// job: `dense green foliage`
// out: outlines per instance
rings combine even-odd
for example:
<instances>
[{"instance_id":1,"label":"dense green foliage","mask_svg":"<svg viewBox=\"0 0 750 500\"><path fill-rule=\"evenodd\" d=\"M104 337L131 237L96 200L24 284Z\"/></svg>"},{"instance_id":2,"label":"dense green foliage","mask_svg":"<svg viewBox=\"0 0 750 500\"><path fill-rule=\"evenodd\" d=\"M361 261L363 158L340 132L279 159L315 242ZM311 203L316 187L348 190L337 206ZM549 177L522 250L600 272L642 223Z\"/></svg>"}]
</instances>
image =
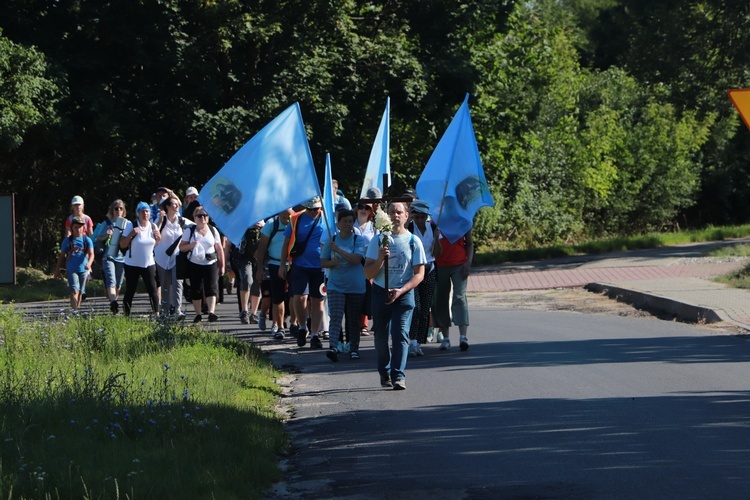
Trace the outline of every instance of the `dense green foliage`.
<instances>
[{"instance_id":1,"label":"dense green foliage","mask_svg":"<svg viewBox=\"0 0 750 500\"><path fill-rule=\"evenodd\" d=\"M415 183L439 138L467 91L486 173L497 207L483 210L475 223L477 239L500 238L521 246L579 241L583 238L745 221L750 213L747 176L750 138L726 96L727 89L749 86L750 5L742 1L540 0L522 2L487 0L417 0L413 2L285 0L274 2L143 0L120 2L7 0L0 7L0 191L17 193L19 263L49 263L71 195L82 194L89 214L98 220L113 197L122 197L130 206L164 184L183 192L187 185L202 186L251 135L294 101L300 102L316 163L322 172L326 151L331 153L334 174L350 197L357 195L386 96L391 96L391 154L396 190Z\"/></svg>"}]
</instances>

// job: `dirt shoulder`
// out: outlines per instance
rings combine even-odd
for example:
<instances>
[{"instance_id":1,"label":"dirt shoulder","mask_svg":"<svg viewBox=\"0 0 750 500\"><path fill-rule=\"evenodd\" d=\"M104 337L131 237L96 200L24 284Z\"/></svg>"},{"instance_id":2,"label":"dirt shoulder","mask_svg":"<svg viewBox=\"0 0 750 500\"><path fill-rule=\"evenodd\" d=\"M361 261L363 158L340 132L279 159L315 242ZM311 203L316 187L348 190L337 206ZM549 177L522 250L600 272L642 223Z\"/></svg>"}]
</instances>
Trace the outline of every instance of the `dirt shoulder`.
<instances>
[{"instance_id":1,"label":"dirt shoulder","mask_svg":"<svg viewBox=\"0 0 750 500\"><path fill-rule=\"evenodd\" d=\"M677 321L674 317L636 308L629 304L612 299L603 294L590 292L582 288L562 288L558 289L483 293L469 293L469 307L485 307L507 309L518 309L542 311L568 311L585 314L602 314L670 321ZM731 324L725 323L691 323L697 326L717 333L745 335L747 332Z\"/></svg>"}]
</instances>

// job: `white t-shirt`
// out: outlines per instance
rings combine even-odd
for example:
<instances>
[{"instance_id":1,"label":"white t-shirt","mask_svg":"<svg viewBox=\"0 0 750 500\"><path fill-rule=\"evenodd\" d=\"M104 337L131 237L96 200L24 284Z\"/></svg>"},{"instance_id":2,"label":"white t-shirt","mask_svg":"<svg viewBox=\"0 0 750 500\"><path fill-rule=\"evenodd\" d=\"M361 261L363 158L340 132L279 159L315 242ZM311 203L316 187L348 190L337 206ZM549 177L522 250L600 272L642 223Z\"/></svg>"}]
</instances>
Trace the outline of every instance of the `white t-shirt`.
<instances>
[{"instance_id":1,"label":"white t-shirt","mask_svg":"<svg viewBox=\"0 0 750 500\"><path fill-rule=\"evenodd\" d=\"M422 242L426 258L426 262L429 263L434 262L435 258L432 253L432 249L434 242L434 236L432 226L428 220L426 223L425 233L423 235L416 223L413 226L413 234L421 240Z\"/></svg>"},{"instance_id":2,"label":"white t-shirt","mask_svg":"<svg viewBox=\"0 0 750 500\"><path fill-rule=\"evenodd\" d=\"M124 250L124 264L135 267L146 268L155 264L154 257L154 249L156 241L153 235L155 225L149 222L146 227L140 227L140 232L131 240L130 247ZM123 231L123 237L129 236L134 230L132 221L128 220Z\"/></svg>"},{"instance_id":3,"label":"white t-shirt","mask_svg":"<svg viewBox=\"0 0 750 500\"><path fill-rule=\"evenodd\" d=\"M427 262L421 240L407 231L399 235L389 235L389 242L390 256L388 260L389 279L388 288L401 288L414 275L413 267L417 265L423 265ZM377 260L379 256L380 236L371 240L367 248L366 258ZM374 279L374 283L385 289L385 272L382 266Z\"/></svg>"},{"instance_id":4,"label":"white t-shirt","mask_svg":"<svg viewBox=\"0 0 750 500\"><path fill-rule=\"evenodd\" d=\"M174 250L171 256L166 255L167 250L179 239L182 238L183 230L179 223L180 221L180 216L175 216L175 222L170 222L167 216L161 232L161 239L159 245L154 248L154 261L163 269L172 269L176 263L176 258L179 252L179 244ZM182 218L186 227L192 225L192 221Z\"/></svg>"},{"instance_id":5,"label":"white t-shirt","mask_svg":"<svg viewBox=\"0 0 750 500\"><path fill-rule=\"evenodd\" d=\"M199 233L196 227L195 232L190 229L186 229L182 236L182 240L186 242L197 241L196 246L189 253L188 260L194 264L203 265L210 265L218 261L218 257L215 248L215 244L220 241L218 233L214 227L208 225L209 229L204 236ZM206 257L212 255L211 259Z\"/></svg>"}]
</instances>

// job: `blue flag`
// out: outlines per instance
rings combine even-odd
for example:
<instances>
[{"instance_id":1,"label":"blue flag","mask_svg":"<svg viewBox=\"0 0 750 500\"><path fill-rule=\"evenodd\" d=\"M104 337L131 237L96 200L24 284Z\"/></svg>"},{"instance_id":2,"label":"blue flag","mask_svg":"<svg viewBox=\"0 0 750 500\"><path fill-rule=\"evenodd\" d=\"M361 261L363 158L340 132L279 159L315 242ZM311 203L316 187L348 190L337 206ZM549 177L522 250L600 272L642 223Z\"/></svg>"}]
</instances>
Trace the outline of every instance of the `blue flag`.
<instances>
[{"instance_id":1,"label":"blue flag","mask_svg":"<svg viewBox=\"0 0 750 500\"><path fill-rule=\"evenodd\" d=\"M389 148L390 142L390 127L389 122L390 102L390 98L387 98L386 107L371 151L365 176L361 193L360 198L365 198L368 188L377 187L383 193L391 185ZM383 186L383 174L387 174L387 186Z\"/></svg>"},{"instance_id":2,"label":"blue flag","mask_svg":"<svg viewBox=\"0 0 750 500\"><path fill-rule=\"evenodd\" d=\"M200 191L199 200L222 233L238 247L247 228L266 218L319 195L320 190L300 110L299 104L295 103L270 122L243 146Z\"/></svg>"},{"instance_id":3,"label":"blue flag","mask_svg":"<svg viewBox=\"0 0 750 500\"><path fill-rule=\"evenodd\" d=\"M417 196L428 202L430 207L430 215L446 238L453 244L472 228L475 214L482 207L495 205L484 174L468 107L468 94L432 154L416 186Z\"/></svg>"},{"instance_id":4,"label":"blue flag","mask_svg":"<svg viewBox=\"0 0 750 500\"><path fill-rule=\"evenodd\" d=\"M332 181L332 176L330 159L330 155L328 152L326 156L325 177L322 201L324 216L324 220L327 227L327 235L336 235L338 231L336 226L335 215L335 205Z\"/></svg>"}]
</instances>

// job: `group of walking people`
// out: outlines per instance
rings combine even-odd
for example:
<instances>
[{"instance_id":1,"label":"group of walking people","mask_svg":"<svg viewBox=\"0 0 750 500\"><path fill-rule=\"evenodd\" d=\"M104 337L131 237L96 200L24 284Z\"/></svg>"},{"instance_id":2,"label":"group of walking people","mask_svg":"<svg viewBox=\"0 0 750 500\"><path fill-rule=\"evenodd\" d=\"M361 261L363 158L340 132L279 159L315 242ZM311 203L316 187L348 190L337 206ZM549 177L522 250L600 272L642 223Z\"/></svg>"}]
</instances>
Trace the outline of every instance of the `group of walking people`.
<instances>
[{"instance_id":1,"label":"group of walking people","mask_svg":"<svg viewBox=\"0 0 750 500\"><path fill-rule=\"evenodd\" d=\"M408 356L423 356L422 345L437 337L442 351L450 349L450 328L453 324L459 327L459 345L462 352L469 348L467 329L469 323L466 285L473 255L471 232L451 244L429 217L430 206L411 190L387 206L387 215L381 209L382 193L375 187L367 191L367 196L352 206L340 193L334 214L323 214L321 199L316 197L263 221L251 222L239 246L231 245L210 222L210 217L198 199L198 191L190 186L183 201L168 188L157 188L152 205L139 201L134 220L128 219L125 203L119 199L112 202L103 221L96 225L84 212L83 198L73 197L56 269L56 277L65 263L72 310L78 311L94 261L99 262L112 314L119 313L118 297L125 280L125 291L122 302L124 315L130 315L138 281L143 280L152 313L184 320L183 294L193 303L195 322L219 320L215 310L221 277L231 268L238 296L239 317L244 325L252 321L247 309L251 292L256 297L263 328L270 321L272 337L280 341L291 335L299 347L323 348L323 341L328 341L327 357L335 363L346 352L352 360L360 359L361 336L370 334L369 321L371 318L381 386L405 390L405 369ZM325 231L324 217L334 218L335 230Z\"/></svg>"}]
</instances>

